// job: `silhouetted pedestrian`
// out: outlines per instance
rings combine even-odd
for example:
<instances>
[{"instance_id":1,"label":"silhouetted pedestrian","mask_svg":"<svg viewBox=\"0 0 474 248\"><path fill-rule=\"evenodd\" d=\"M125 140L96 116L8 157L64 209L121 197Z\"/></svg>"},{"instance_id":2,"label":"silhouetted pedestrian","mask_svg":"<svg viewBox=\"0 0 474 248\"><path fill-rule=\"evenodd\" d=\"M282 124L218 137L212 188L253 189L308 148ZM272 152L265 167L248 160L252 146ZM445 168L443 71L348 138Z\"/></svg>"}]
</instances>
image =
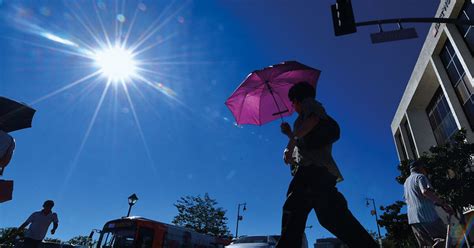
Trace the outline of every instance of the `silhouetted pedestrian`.
<instances>
[{"instance_id":1,"label":"silhouetted pedestrian","mask_svg":"<svg viewBox=\"0 0 474 248\"><path fill-rule=\"evenodd\" d=\"M420 247L431 246L435 243L435 239L440 238L444 239L446 237L447 227L440 218L435 208L435 205L441 206L444 210L450 214L454 213L453 212L452 208L434 192L434 190L427 177L427 173L424 162L421 160L410 162L410 169L411 173L404 183L404 197L407 204L407 211L408 221L412 229Z\"/></svg>"},{"instance_id":2,"label":"silhouetted pedestrian","mask_svg":"<svg viewBox=\"0 0 474 248\"><path fill-rule=\"evenodd\" d=\"M54 207L54 202L51 200L46 200L43 205L43 210L35 212L18 228L22 230L29 225L30 225L28 229L25 234L24 248L38 248L45 236L51 223L53 223L53 229L51 229L51 234L54 234L58 226L58 218L56 213L52 212L52 208Z\"/></svg>"},{"instance_id":3,"label":"silhouetted pedestrian","mask_svg":"<svg viewBox=\"0 0 474 248\"><path fill-rule=\"evenodd\" d=\"M341 174L332 156L332 143L339 138L339 128L336 122L329 117L321 104L315 100L315 90L309 83L301 82L294 85L289 91L288 96L298 114L293 132L288 123L282 123L281 131L288 136L289 141L284 153L284 162L295 166L294 176L289 186L286 202L283 207L282 226L281 238L277 244L277 248L294 248L301 247L301 242L309 212L314 209L320 224L345 243L351 248L374 248L379 246L352 214L348 208L346 200L336 187L336 183L343 179Z\"/></svg>"}]
</instances>

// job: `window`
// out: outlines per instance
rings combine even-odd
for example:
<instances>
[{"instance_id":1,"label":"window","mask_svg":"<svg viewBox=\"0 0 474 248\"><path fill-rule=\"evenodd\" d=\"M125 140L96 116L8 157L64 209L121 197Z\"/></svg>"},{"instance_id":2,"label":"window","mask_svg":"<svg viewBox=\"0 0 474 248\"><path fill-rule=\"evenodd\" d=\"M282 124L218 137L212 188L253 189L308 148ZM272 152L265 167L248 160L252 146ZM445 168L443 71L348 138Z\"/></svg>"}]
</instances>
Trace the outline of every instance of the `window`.
<instances>
[{"instance_id":1,"label":"window","mask_svg":"<svg viewBox=\"0 0 474 248\"><path fill-rule=\"evenodd\" d=\"M474 26L457 24L456 26L457 26L459 31L463 37L467 45L471 52L472 53L474 53ZM464 5L458 17L458 19L463 20L470 20L474 19L474 5L471 1L467 0L466 0Z\"/></svg>"},{"instance_id":2,"label":"window","mask_svg":"<svg viewBox=\"0 0 474 248\"><path fill-rule=\"evenodd\" d=\"M412 153L413 158L417 158L418 157L416 151L415 145L412 134L408 121L405 121L403 125L403 127L405 131L408 138L408 141L410 150Z\"/></svg>"},{"instance_id":3,"label":"window","mask_svg":"<svg viewBox=\"0 0 474 248\"><path fill-rule=\"evenodd\" d=\"M439 87L431 101L426 110L429 120L431 126L435 136L436 142L440 145L444 144L450 141L450 139L454 133L458 130L453 116L451 112L446 99L441 89Z\"/></svg>"},{"instance_id":4,"label":"window","mask_svg":"<svg viewBox=\"0 0 474 248\"><path fill-rule=\"evenodd\" d=\"M456 92L458 99L462 106L465 114L470 124L472 130L474 127L474 89L459 60L450 41L448 39L445 45L440 54L440 57L447 72L449 78Z\"/></svg>"},{"instance_id":5,"label":"window","mask_svg":"<svg viewBox=\"0 0 474 248\"><path fill-rule=\"evenodd\" d=\"M134 247L134 245L135 229L121 228L117 228L119 229L111 229L106 231L101 234L101 238L98 247L105 248L126 248L130 247L130 248Z\"/></svg>"},{"instance_id":6,"label":"window","mask_svg":"<svg viewBox=\"0 0 474 248\"><path fill-rule=\"evenodd\" d=\"M402 138L400 130L396 133L395 140L396 138L396 143L398 151L400 158L401 161L406 161L408 159L407 154Z\"/></svg>"},{"instance_id":7,"label":"window","mask_svg":"<svg viewBox=\"0 0 474 248\"><path fill-rule=\"evenodd\" d=\"M153 244L154 230L149 228L141 227L140 226L139 231L138 238L136 247L143 248L152 248Z\"/></svg>"}]
</instances>

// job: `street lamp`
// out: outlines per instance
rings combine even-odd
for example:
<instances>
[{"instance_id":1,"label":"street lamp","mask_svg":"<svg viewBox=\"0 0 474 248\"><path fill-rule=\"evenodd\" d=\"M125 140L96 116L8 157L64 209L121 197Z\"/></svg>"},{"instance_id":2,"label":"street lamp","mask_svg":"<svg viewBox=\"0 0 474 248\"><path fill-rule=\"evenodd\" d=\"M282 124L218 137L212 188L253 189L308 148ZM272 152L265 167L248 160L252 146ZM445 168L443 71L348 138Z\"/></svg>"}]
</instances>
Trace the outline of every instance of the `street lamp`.
<instances>
[{"instance_id":1,"label":"street lamp","mask_svg":"<svg viewBox=\"0 0 474 248\"><path fill-rule=\"evenodd\" d=\"M244 216L240 215L240 209L243 205L243 211L246 211L246 203L239 203L238 205L237 220L236 229L236 233L235 238L238 238L238 233L239 221L242 221Z\"/></svg>"},{"instance_id":2,"label":"street lamp","mask_svg":"<svg viewBox=\"0 0 474 248\"><path fill-rule=\"evenodd\" d=\"M373 207L373 211L372 209L371 214L375 216L378 231L378 235L379 243L380 247L382 248L382 240L381 236L380 229L378 221L378 216L376 208L375 201L373 198L366 198L366 206L368 207L370 206L370 202L368 201L372 201Z\"/></svg>"},{"instance_id":3,"label":"street lamp","mask_svg":"<svg viewBox=\"0 0 474 248\"><path fill-rule=\"evenodd\" d=\"M138 198L136 195L137 194L133 194L129 196L128 199L129 208L128 210L127 217L131 216L130 215L131 209L133 205L137 202Z\"/></svg>"}]
</instances>

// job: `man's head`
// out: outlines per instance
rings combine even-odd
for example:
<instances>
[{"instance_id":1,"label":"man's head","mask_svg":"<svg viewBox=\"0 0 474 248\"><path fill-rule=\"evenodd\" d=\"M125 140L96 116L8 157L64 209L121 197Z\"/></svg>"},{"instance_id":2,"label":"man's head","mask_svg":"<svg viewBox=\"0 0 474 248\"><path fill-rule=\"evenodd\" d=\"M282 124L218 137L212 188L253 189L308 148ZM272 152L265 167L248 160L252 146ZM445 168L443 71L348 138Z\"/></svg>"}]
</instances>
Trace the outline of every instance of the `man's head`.
<instances>
[{"instance_id":1,"label":"man's head","mask_svg":"<svg viewBox=\"0 0 474 248\"><path fill-rule=\"evenodd\" d=\"M299 82L294 85L289 89L288 96L289 100L292 102L296 112L301 113L301 103L304 99L309 98L310 98L314 99L316 94L315 88L308 83L306 82Z\"/></svg>"},{"instance_id":2,"label":"man's head","mask_svg":"<svg viewBox=\"0 0 474 248\"><path fill-rule=\"evenodd\" d=\"M409 166L411 172L416 172L427 175L426 166L426 165L424 161L420 160L415 160L410 163Z\"/></svg>"},{"instance_id":3,"label":"man's head","mask_svg":"<svg viewBox=\"0 0 474 248\"><path fill-rule=\"evenodd\" d=\"M49 212L51 211L54 206L54 201L50 200L46 200L48 201L45 201L43 205L43 209Z\"/></svg>"}]
</instances>

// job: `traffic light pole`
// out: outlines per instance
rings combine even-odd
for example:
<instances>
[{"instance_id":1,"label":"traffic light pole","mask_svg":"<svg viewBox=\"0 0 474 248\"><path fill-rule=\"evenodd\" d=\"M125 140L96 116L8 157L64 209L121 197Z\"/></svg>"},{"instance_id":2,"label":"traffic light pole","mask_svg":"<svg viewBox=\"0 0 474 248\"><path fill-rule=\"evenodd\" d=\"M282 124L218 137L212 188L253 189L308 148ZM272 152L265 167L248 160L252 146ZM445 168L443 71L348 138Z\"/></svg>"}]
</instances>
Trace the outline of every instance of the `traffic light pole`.
<instances>
[{"instance_id":1,"label":"traffic light pole","mask_svg":"<svg viewBox=\"0 0 474 248\"><path fill-rule=\"evenodd\" d=\"M397 19L387 19L370 21L362 22L355 23L356 26L362 26L377 25L395 23L448 23L464 25L474 25L474 20L462 20L447 18L399 18Z\"/></svg>"},{"instance_id":2,"label":"traffic light pole","mask_svg":"<svg viewBox=\"0 0 474 248\"><path fill-rule=\"evenodd\" d=\"M356 23L352 6L351 0L336 0L336 4L331 5L331 9L334 28L335 35L340 36L349 34L357 32L357 26L361 26L378 25L382 32L381 24L398 23L400 27L400 31L408 31L401 27L401 23L449 23L463 25L470 25L474 26L474 20L462 20L450 18L406 18L386 19L370 21L360 22ZM406 38L413 38L417 36L416 32L413 28L411 33L405 33Z\"/></svg>"}]
</instances>

